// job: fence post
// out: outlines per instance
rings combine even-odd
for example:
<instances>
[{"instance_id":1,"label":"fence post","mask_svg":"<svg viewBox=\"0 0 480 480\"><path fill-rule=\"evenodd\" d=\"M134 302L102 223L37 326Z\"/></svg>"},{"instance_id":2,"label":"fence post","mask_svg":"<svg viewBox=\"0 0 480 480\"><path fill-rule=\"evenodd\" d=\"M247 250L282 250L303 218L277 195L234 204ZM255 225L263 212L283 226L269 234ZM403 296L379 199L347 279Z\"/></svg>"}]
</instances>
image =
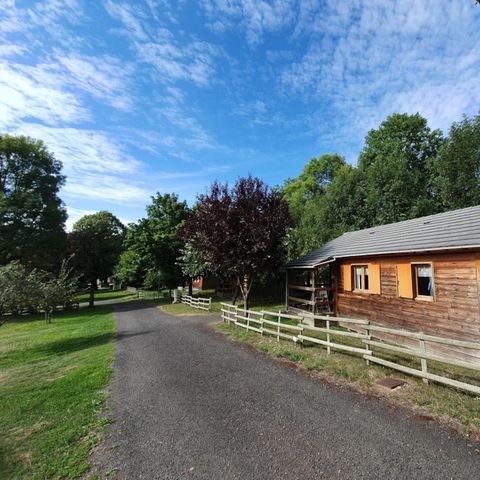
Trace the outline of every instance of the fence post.
<instances>
[{"instance_id":1,"label":"fence post","mask_svg":"<svg viewBox=\"0 0 480 480\"><path fill-rule=\"evenodd\" d=\"M211 311L212 305L212 299L213 298L209 297L209 305L208 310Z\"/></svg>"},{"instance_id":2,"label":"fence post","mask_svg":"<svg viewBox=\"0 0 480 480\"><path fill-rule=\"evenodd\" d=\"M427 373L427 361L425 358L421 358L421 368L423 373ZM419 339L420 349L421 353L425 354L426 353L425 342L423 339ZM424 378L423 379L423 383L427 384L429 383L428 379Z\"/></svg>"},{"instance_id":3,"label":"fence post","mask_svg":"<svg viewBox=\"0 0 480 480\"><path fill-rule=\"evenodd\" d=\"M263 327L264 329L263 325L264 325L263 321L265 316L264 312L261 312L261 319L260 317L261 322L260 324L261 334L263 337Z\"/></svg>"},{"instance_id":4,"label":"fence post","mask_svg":"<svg viewBox=\"0 0 480 480\"><path fill-rule=\"evenodd\" d=\"M367 337L368 342L371 338L370 329L368 328L370 324L370 322L367 323L365 330ZM366 344L367 355L370 350L371 346L368 344ZM367 358L366 363L368 367L370 364L370 362Z\"/></svg>"},{"instance_id":5,"label":"fence post","mask_svg":"<svg viewBox=\"0 0 480 480\"><path fill-rule=\"evenodd\" d=\"M278 333L277 338L277 342L280 342L280 324L281 316L280 318L281 311L279 311L278 314L278 322L277 331Z\"/></svg>"},{"instance_id":6,"label":"fence post","mask_svg":"<svg viewBox=\"0 0 480 480\"><path fill-rule=\"evenodd\" d=\"M331 339L330 333L327 333L327 340L328 344L327 347L327 354L331 354L331 349L330 345ZM326 320L326 327L329 332L330 329L330 320Z\"/></svg>"}]
</instances>

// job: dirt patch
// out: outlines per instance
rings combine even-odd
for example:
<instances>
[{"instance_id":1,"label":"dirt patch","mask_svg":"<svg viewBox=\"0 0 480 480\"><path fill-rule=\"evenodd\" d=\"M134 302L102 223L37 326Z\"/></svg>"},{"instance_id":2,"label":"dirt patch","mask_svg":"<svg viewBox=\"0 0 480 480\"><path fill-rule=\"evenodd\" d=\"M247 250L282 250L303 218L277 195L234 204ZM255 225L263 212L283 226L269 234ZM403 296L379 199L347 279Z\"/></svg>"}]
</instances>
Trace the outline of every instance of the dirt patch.
<instances>
[{"instance_id":1,"label":"dirt patch","mask_svg":"<svg viewBox=\"0 0 480 480\"><path fill-rule=\"evenodd\" d=\"M28 426L22 427L15 427L9 430L9 435L13 436L17 440L25 440L31 436L38 431L50 425L50 423L45 421L40 421Z\"/></svg>"}]
</instances>

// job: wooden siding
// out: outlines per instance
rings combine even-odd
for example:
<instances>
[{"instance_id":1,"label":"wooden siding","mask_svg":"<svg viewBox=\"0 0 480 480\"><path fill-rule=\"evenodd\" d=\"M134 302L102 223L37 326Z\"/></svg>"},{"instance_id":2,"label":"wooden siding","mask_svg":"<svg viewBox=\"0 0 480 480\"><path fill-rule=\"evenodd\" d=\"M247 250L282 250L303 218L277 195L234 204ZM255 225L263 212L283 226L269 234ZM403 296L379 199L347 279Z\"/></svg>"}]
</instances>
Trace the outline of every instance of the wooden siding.
<instances>
[{"instance_id":1,"label":"wooden siding","mask_svg":"<svg viewBox=\"0 0 480 480\"><path fill-rule=\"evenodd\" d=\"M338 285L337 312L338 316L370 320L376 323L395 328L400 328L463 340L480 340L480 252L466 252L423 255L354 258L350 261L340 261L337 270ZM399 297L397 283L397 265L413 263L431 263L433 267L435 297L433 301ZM380 295L344 290L344 279L345 265L363 263L372 263L380 265L380 284L381 291Z\"/></svg>"}]
</instances>

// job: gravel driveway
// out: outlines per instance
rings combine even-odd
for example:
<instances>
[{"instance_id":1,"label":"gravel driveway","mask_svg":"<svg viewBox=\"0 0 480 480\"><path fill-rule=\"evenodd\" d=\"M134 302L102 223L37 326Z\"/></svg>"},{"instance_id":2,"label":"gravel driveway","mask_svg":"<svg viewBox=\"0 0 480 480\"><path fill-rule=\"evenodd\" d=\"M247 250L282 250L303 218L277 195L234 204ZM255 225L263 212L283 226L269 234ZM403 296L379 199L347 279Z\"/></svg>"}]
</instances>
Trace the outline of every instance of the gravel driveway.
<instances>
[{"instance_id":1,"label":"gravel driveway","mask_svg":"<svg viewBox=\"0 0 480 480\"><path fill-rule=\"evenodd\" d=\"M436 424L393 410L380 401L314 381L273 360L263 357L217 334L207 324L215 317L171 317L153 306L130 302L117 306L118 334L110 401L116 421L110 427L105 442L94 455L95 471L103 478L106 472L119 479L290 479L480 479L480 454L466 441L451 435Z\"/></svg>"}]
</instances>

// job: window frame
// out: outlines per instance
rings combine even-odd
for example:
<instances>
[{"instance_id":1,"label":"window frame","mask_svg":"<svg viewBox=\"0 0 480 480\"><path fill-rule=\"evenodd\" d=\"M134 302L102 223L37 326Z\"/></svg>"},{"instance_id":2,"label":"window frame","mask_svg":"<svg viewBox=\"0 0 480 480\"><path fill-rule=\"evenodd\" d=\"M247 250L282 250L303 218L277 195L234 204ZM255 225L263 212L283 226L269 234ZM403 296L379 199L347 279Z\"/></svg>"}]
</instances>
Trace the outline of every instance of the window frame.
<instances>
[{"instance_id":1,"label":"window frame","mask_svg":"<svg viewBox=\"0 0 480 480\"><path fill-rule=\"evenodd\" d=\"M352 292L370 293L370 289L362 288L357 288L356 285L356 278L357 278L355 269L360 268L362 269L361 278L362 285L364 288L365 284L365 270L369 268L369 264L352 264L351 267ZM370 286L370 278L369 280L369 288ZM369 277L369 273L367 276Z\"/></svg>"},{"instance_id":2,"label":"window frame","mask_svg":"<svg viewBox=\"0 0 480 480\"><path fill-rule=\"evenodd\" d=\"M416 262L411 264L412 270L412 276L413 298L415 300L433 302L436 298L435 292L434 269L433 262ZM418 294L418 282L417 267L427 266L430 267L431 271L432 295L422 295Z\"/></svg>"}]
</instances>

